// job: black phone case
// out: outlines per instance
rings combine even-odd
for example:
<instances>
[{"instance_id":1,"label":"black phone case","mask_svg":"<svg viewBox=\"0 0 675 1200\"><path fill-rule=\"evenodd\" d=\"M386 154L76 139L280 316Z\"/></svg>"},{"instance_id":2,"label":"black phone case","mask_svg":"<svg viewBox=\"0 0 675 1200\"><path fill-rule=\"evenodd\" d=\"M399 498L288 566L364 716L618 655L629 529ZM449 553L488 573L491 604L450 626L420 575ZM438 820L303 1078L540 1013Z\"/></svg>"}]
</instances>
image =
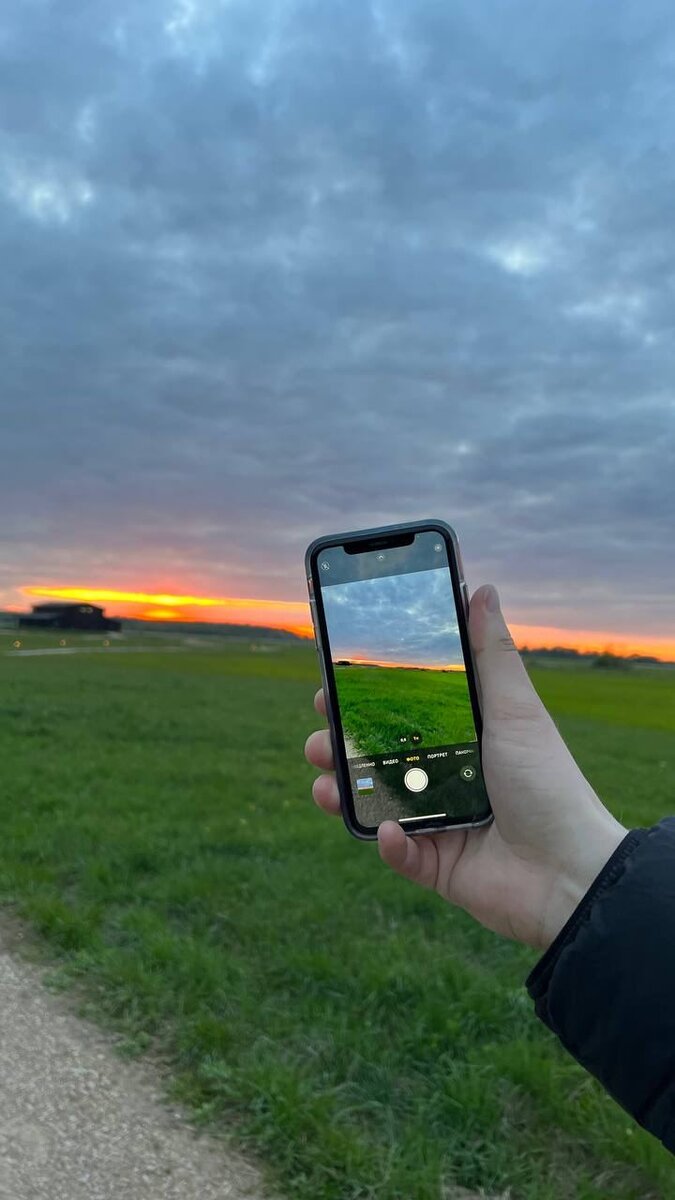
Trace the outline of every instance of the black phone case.
<instances>
[{"instance_id":1,"label":"black phone case","mask_svg":"<svg viewBox=\"0 0 675 1200\"><path fill-rule=\"evenodd\" d=\"M451 552L448 556L457 611L460 636L467 672L467 679L476 725L480 761L482 771L482 733L481 700L477 673L468 635L468 620L469 600L457 536L453 528L443 520L430 519L323 536L311 542L305 553L305 572L308 586L310 608L325 700L343 820L349 832L358 840L376 840L377 834L369 832L357 822L353 810L351 787L333 669L326 650L327 634L322 606L317 606L314 590L314 564L320 550L349 541L368 541L378 537L409 531L420 532L437 530L450 544ZM440 831L444 829L477 828L489 824L493 818L491 814L482 820L463 823L438 824L408 832L410 836Z\"/></svg>"}]
</instances>

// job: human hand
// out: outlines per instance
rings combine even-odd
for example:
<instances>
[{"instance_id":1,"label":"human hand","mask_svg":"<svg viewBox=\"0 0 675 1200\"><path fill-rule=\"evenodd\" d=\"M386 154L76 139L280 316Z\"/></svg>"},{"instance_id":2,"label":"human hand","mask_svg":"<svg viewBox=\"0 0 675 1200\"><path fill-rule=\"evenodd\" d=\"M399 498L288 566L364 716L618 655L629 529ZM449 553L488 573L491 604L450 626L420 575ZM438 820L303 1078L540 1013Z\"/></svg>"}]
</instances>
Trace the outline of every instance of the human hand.
<instances>
[{"instance_id":1,"label":"human hand","mask_svg":"<svg viewBox=\"0 0 675 1200\"><path fill-rule=\"evenodd\" d=\"M396 821L384 821L378 829L380 858L399 873L460 906L491 930L543 950L551 943L627 832L608 812L576 764L532 684L502 616L496 590L487 584L476 591L470 603L469 630L482 693L483 723L482 756L485 779L495 818L489 826L472 830L452 830L430 835L408 836ZM309 736L304 750L310 763L325 772L313 784L314 801L328 813L340 815L340 806L328 731L323 729ZM316 710L326 715L322 690L315 697Z\"/></svg>"}]
</instances>

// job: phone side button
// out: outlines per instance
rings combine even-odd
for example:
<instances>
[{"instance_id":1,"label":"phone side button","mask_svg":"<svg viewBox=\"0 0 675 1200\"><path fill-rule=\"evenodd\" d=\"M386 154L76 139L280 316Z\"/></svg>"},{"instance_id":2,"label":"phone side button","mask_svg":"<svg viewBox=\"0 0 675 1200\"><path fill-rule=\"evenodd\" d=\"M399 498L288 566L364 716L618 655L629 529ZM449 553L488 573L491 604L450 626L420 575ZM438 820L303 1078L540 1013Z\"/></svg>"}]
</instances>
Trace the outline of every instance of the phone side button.
<instances>
[{"instance_id":1,"label":"phone side button","mask_svg":"<svg viewBox=\"0 0 675 1200\"><path fill-rule=\"evenodd\" d=\"M326 676L322 657L319 654L319 664L322 687L324 695L328 705L328 689Z\"/></svg>"},{"instance_id":2,"label":"phone side button","mask_svg":"<svg viewBox=\"0 0 675 1200\"><path fill-rule=\"evenodd\" d=\"M469 595L467 586L466 582L462 580L461 585L461 590L464 602L465 611L468 616L469 610Z\"/></svg>"},{"instance_id":3,"label":"phone side button","mask_svg":"<svg viewBox=\"0 0 675 1200\"><path fill-rule=\"evenodd\" d=\"M319 649L319 644L317 636L315 610L316 612L316 605L314 599L310 599L309 605L310 609L310 614L312 622L314 642L317 652Z\"/></svg>"}]
</instances>

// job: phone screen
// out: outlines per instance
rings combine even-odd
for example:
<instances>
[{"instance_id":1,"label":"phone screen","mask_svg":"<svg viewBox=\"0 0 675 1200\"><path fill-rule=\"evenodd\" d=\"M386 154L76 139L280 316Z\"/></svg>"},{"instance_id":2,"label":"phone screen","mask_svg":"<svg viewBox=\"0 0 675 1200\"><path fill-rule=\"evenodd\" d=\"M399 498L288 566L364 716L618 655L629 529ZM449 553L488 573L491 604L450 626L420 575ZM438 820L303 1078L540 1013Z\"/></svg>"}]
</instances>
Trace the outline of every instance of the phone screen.
<instances>
[{"instance_id":1,"label":"phone screen","mask_svg":"<svg viewBox=\"0 0 675 1200\"><path fill-rule=\"evenodd\" d=\"M479 754L475 692L468 677L446 541L438 531L417 532L410 544L355 553L340 545L321 550L317 558L318 578L343 734L355 817L361 826L372 828L391 818L412 829L425 821L465 823L483 820L491 814Z\"/></svg>"}]
</instances>

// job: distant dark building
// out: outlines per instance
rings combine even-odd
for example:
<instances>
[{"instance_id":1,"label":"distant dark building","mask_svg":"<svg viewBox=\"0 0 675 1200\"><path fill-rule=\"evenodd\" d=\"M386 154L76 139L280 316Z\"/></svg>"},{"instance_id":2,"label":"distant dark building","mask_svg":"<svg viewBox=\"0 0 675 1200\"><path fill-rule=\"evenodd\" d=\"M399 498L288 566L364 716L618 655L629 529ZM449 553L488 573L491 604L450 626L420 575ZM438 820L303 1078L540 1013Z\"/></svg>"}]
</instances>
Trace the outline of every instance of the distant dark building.
<instances>
[{"instance_id":1,"label":"distant dark building","mask_svg":"<svg viewBox=\"0 0 675 1200\"><path fill-rule=\"evenodd\" d=\"M63 603L49 603L34 606L31 614L19 616L19 628L77 630L104 632L121 631L121 621L105 617L103 608L87 604Z\"/></svg>"}]
</instances>

